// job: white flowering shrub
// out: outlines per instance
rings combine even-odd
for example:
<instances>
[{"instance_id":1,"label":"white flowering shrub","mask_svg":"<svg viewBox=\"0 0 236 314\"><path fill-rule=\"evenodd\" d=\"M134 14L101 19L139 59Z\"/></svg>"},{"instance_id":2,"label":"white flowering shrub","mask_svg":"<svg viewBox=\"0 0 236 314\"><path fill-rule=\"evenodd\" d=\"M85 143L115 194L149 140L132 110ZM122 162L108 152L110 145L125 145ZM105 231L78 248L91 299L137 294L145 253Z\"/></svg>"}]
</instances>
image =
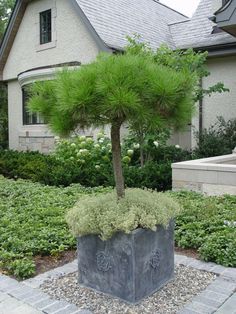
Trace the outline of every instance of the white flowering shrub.
<instances>
[{"instance_id":1,"label":"white flowering shrub","mask_svg":"<svg viewBox=\"0 0 236 314\"><path fill-rule=\"evenodd\" d=\"M143 228L150 229L155 231L157 225L167 226L171 218L174 218L180 211L180 205L168 195L149 190L133 189L127 189L125 198L122 199L117 202L117 197L115 191L109 192L105 194L86 196L80 199L78 203L69 211L66 218L71 230L75 236L82 236L92 234L99 235L104 240L111 238L115 233L120 231L128 233L138 228Z\"/></svg>"},{"instance_id":2,"label":"white flowering shrub","mask_svg":"<svg viewBox=\"0 0 236 314\"><path fill-rule=\"evenodd\" d=\"M178 145L174 146L167 146L164 139L160 136L148 136L145 142L144 148L145 162L144 167L140 167L140 153L141 147L136 138L130 136L123 141L122 148L122 154L123 170L125 178L125 183L127 187L138 188L145 188L154 189L160 191L171 189L172 178L171 173L171 163L184 160L191 159L190 153L183 150ZM71 183L79 183L86 186L114 186L114 177L112 169L112 162L111 143L110 139L101 132L96 139L88 138L84 136L78 136L67 139L56 138L57 145L54 155L58 162L66 167L70 166L70 173Z\"/></svg>"}]
</instances>

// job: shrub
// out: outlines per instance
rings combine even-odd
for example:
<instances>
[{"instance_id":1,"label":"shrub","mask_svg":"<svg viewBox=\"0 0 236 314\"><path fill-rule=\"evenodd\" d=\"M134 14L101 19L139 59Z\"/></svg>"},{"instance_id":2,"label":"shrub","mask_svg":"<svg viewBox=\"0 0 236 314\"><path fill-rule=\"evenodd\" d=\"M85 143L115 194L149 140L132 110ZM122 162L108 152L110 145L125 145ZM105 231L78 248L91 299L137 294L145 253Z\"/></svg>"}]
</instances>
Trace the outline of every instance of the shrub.
<instances>
[{"instance_id":1,"label":"shrub","mask_svg":"<svg viewBox=\"0 0 236 314\"><path fill-rule=\"evenodd\" d=\"M218 121L208 129L204 129L202 133L196 133L196 137L198 146L193 152L195 158L201 158L217 156L231 154L233 149L236 147L236 119L233 119L226 122L222 117L218 117Z\"/></svg>"},{"instance_id":2,"label":"shrub","mask_svg":"<svg viewBox=\"0 0 236 314\"><path fill-rule=\"evenodd\" d=\"M166 226L168 225L170 219L174 217L180 210L178 203L165 194L137 189L127 189L125 198L123 198L118 202L114 191L96 196L90 196L81 198L79 202L68 212L66 219L74 235L79 236L94 234L98 235L104 240L108 239L117 232L121 231L128 233L140 227L156 230L156 226L160 224Z\"/></svg>"},{"instance_id":3,"label":"shrub","mask_svg":"<svg viewBox=\"0 0 236 314\"><path fill-rule=\"evenodd\" d=\"M206 261L214 261L219 264L223 265L227 267L236 267L236 232L233 232L227 228L227 229L210 235L205 243L203 243L199 250L201 257Z\"/></svg>"},{"instance_id":4,"label":"shrub","mask_svg":"<svg viewBox=\"0 0 236 314\"><path fill-rule=\"evenodd\" d=\"M19 178L26 179L52 186L68 186L73 183L79 183L84 186L90 187L103 186L114 186L114 177L112 169L111 154L111 143L109 139L100 134L98 140L94 141L90 138L80 137L76 137L72 139L58 141L55 153L49 156L34 152L20 152L5 150L0 150L0 173L6 177L15 179ZM140 168L140 152L131 141L125 143L122 147L122 156L124 173L126 178L125 183L127 187L136 187L154 189L161 191L171 189L172 181L172 176L171 163L189 159L191 154L178 147L161 145L156 147L151 140L147 145L147 148L151 153L149 160L144 167Z\"/></svg>"}]
</instances>

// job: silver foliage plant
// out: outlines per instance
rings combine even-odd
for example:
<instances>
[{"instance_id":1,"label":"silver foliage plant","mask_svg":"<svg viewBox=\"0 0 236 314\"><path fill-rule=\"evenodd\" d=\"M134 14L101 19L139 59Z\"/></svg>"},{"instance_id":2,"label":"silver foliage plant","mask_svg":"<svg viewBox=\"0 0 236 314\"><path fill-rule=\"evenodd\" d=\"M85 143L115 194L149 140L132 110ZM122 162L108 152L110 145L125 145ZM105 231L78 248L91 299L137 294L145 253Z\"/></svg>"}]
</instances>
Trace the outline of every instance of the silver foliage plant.
<instances>
[{"instance_id":1,"label":"silver foliage plant","mask_svg":"<svg viewBox=\"0 0 236 314\"><path fill-rule=\"evenodd\" d=\"M92 234L99 235L102 240L106 240L112 237L115 233L120 232L130 233L132 231L138 228L150 229L155 231L158 224L167 227L171 218L174 218L179 212L181 208L177 202L164 193L158 193L154 191L135 189L126 189L126 197L117 201L116 193L113 191L103 194L86 196L81 198L77 204L67 213L66 219L71 229L72 233L76 236L82 236Z\"/></svg>"}]
</instances>

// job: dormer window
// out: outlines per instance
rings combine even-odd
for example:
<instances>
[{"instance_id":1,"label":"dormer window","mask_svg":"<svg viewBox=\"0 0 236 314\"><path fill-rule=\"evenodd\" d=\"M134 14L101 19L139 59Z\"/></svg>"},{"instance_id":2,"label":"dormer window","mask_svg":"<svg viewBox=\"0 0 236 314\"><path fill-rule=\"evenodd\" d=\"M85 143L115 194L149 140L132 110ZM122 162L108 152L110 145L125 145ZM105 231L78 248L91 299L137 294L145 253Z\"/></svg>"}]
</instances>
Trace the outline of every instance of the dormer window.
<instances>
[{"instance_id":1,"label":"dormer window","mask_svg":"<svg viewBox=\"0 0 236 314\"><path fill-rule=\"evenodd\" d=\"M52 42L52 13L51 9L50 9L40 13L40 45L41 45Z\"/></svg>"}]
</instances>

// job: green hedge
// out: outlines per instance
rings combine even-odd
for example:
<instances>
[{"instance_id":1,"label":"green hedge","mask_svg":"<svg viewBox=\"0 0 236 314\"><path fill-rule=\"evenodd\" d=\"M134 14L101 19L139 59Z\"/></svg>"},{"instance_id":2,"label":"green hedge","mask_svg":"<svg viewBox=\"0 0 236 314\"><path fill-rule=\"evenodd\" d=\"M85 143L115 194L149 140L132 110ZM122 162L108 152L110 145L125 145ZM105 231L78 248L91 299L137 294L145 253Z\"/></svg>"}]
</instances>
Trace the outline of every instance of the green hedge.
<instances>
[{"instance_id":1,"label":"green hedge","mask_svg":"<svg viewBox=\"0 0 236 314\"><path fill-rule=\"evenodd\" d=\"M94 152L93 150L85 156L81 156L79 160L75 158L76 154L76 147L69 148L67 143L66 146L54 155L45 155L34 152L21 152L6 150L0 150L0 174L8 178L19 179L19 178L26 179L52 186L68 186L73 183L79 183L84 186L90 187L103 186L114 186L114 180L112 167L111 154L105 146L100 147L102 151ZM126 187L134 187L141 188L145 187L162 191L171 189L172 177L171 163L173 162L185 160L190 158L190 154L180 149L173 146L165 146L157 148L153 159L149 161L141 168L138 159L139 158L137 152L135 152L132 158L127 157L129 162L123 162Z\"/></svg>"}]
</instances>

